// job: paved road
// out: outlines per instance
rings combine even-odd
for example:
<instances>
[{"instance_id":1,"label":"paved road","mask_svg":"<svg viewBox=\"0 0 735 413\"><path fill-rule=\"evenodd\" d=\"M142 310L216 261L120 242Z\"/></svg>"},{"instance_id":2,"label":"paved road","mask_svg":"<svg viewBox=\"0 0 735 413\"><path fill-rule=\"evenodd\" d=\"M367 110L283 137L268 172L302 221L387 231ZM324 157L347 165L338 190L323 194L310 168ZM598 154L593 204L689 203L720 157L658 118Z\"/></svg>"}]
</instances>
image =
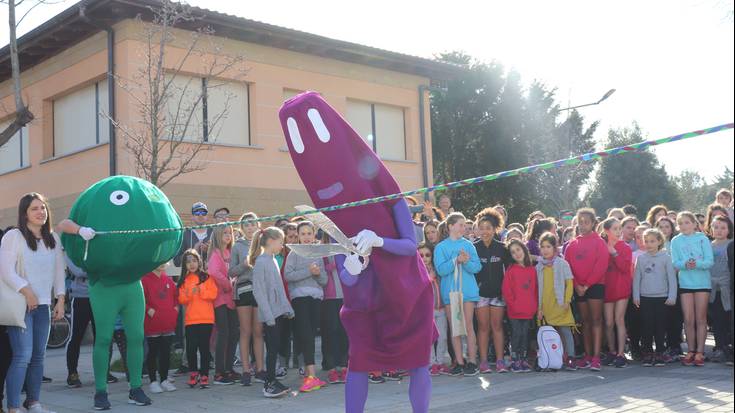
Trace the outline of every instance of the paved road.
<instances>
[{"instance_id":1,"label":"paved road","mask_svg":"<svg viewBox=\"0 0 735 413\"><path fill-rule=\"evenodd\" d=\"M470 378L436 377L433 382L432 412L448 413L493 412L569 412L582 413L603 412L732 412L734 407L733 396L733 368L709 363L705 368L686 368L679 365L672 365L662 368L645 368L635 365L625 369L608 368L598 373L586 371L572 372L488 375ZM113 411L157 413L210 411L215 412L259 412L319 413L342 412L343 385L337 385L309 394L293 394L285 399L269 400L262 396L260 384L247 388L239 386L215 386L206 390L192 390L181 386L176 392L153 396L154 406L142 408L127 405L127 384L119 383L110 387ZM91 346L83 348L80 364L80 371L84 384L84 388L71 390L64 387L66 374L63 350L49 351L45 374L55 379L53 383L44 385L42 396L48 407L60 412L91 412L93 389L91 366ZM370 386L370 395L367 407L367 412L411 412L408 400L408 380ZM293 388L297 387L297 370L290 370L285 382ZM185 379L180 377L177 385Z\"/></svg>"}]
</instances>

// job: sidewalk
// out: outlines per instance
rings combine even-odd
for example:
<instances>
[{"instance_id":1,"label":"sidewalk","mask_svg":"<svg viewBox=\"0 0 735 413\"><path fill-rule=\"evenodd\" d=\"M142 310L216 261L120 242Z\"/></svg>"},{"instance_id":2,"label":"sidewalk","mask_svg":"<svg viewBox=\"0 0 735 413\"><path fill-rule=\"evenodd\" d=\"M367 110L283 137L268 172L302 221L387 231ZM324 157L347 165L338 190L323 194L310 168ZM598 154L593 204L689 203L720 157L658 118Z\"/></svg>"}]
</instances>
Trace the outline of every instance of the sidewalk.
<instances>
[{"instance_id":1,"label":"sidewalk","mask_svg":"<svg viewBox=\"0 0 735 413\"><path fill-rule=\"evenodd\" d=\"M661 368L644 368L636 364L624 369L606 368L597 373L587 371L519 374L493 374L466 378L434 377L431 410L438 413L503 412L572 412L577 413L610 412L732 412L734 408L733 389L733 367L711 363L702 368L686 367L676 364ZM150 396L155 401L151 407L135 407L127 404L127 383L110 385L110 397L114 412L142 412L147 413L196 412L241 413L245 412L334 413L343 411L344 385L333 385L310 394L293 393L287 398L276 400L265 399L262 395L262 385L255 384L251 387L231 386L213 386L207 390L190 389L183 384L185 377L178 377L176 384L180 389L176 392ZM82 348L79 370L84 387L80 389L66 389L65 350L48 351L45 374L54 379L53 383L44 385L42 393L43 403L60 413L92 411L93 382L91 364L91 345ZM370 385L367 412L411 412L408 396L409 379L399 382ZM291 369L284 383L295 389L299 380L297 370Z\"/></svg>"}]
</instances>

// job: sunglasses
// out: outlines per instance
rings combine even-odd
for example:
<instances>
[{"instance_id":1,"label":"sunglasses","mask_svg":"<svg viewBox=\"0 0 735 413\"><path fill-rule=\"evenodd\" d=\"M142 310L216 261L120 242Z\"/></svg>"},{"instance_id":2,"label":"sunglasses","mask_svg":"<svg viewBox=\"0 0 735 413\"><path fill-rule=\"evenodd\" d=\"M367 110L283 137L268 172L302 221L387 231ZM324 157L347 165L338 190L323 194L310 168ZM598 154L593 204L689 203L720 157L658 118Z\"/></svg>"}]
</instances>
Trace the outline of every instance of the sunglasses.
<instances>
[{"instance_id":1,"label":"sunglasses","mask_svg":"<svg viewBox=\"0 0 735 413\"><path fill-rule=\"evenodd\" d=\"M193 215L198 216L205 216L209 213L207 211L199 210L197 211L192 212Z\"/></svg>"}]
</instances>

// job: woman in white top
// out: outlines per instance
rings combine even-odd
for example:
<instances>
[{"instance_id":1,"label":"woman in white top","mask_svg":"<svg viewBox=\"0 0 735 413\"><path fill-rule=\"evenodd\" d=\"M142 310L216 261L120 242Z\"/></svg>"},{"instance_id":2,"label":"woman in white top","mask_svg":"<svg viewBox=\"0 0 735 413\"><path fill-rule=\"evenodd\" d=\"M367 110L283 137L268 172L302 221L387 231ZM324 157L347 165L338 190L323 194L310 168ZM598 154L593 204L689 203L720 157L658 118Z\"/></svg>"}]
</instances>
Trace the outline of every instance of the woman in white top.
<instances>
[{"instance_id":1,"label":"woman in white top","mask_svg":"<svg viewBox=\"0 0 735 413\"><path fill-rule=\"evenodd\" d=\"M27 308L25 318L26 328L14 327L7 328L12 351L12 359L7 378L7 403L10 413L21 412L21 392L24 382L27 382L27 399L30 413L48 413L39 402L43 371L43 366L50 325L50 310L54 295L57 303L53 309L53 316L56 321L64 316L65 276L65 265L60 238L52 230L50 213L45 198L37 193L28 193L20 199L18 213L18 228L7 232L4 236L0 245L0 279L25 297Z\"/></svg>"}]
</instances>

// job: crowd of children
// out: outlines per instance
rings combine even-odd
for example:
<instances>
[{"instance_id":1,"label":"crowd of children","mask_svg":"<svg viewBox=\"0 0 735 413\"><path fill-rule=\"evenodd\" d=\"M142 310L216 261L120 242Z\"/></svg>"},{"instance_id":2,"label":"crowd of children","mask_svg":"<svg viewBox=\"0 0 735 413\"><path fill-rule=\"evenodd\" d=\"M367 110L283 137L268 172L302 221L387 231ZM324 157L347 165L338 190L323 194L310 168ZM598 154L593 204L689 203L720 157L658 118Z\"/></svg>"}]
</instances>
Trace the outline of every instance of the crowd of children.
<instances>
[{"instance_id":1,"label":"crowd of children","mask_svg":"<svg viewBox=\"0 0 735 413\"><path fill-rule=\"evenodd\" d=\"M612 209L602 218L591 208L561 214L558 220L535 210L525 223L506 223L507 211L500 205L483 209L471 220L452 210L449 196L440 196L437 208L428 203L422 208L413 200L419 254L427 268L434 292L434 318L439 334L431 353L430 375L471 376L479 374L532 371L536 365L535 331L541 324L555 328L563 346L563 370L599 370L604 366L625 367L634 360L649 368L677 361L691 367L705 364L705 339L711 330L716 344L708 359L732 365L733 223L732 191L721 190L705 214L670 211L663 205L653 207L642 220L633 206ZM212 384L221 385L262 383L265 397L278 397L291 391L278 380L287 375L291 357L303 378L298 391L309 392L346 381L348 341L339 317L343 294L334 258L309 259L290 253L287 244L328 242L328 237L306 219L300 218L263 228L254 223L185 232L186 246L174 261L182 268L178 278L167 275L162 266L141 279L146 299L145 319L146 365L152 394L176 390L168 369L175 343L184 342L182 366L188 373L186 384L191 388L207 388ZM77 370L80 340L91 319L83 271L70 265L74 335L68 347L69 388L82 386ZM402 378L404 371L371 372L372 383ZM199 224L207 214L206 205L197 202L192 211ZM227 220L230 211L221 207L217 220ZM316 367L317 351L321 351L322 373ZM258 218L250 212L240 216L240 220ZM209 380L213 356L214 376ZM315 345L320 334L321 349Z\"/></svg>"}]
</instances>

